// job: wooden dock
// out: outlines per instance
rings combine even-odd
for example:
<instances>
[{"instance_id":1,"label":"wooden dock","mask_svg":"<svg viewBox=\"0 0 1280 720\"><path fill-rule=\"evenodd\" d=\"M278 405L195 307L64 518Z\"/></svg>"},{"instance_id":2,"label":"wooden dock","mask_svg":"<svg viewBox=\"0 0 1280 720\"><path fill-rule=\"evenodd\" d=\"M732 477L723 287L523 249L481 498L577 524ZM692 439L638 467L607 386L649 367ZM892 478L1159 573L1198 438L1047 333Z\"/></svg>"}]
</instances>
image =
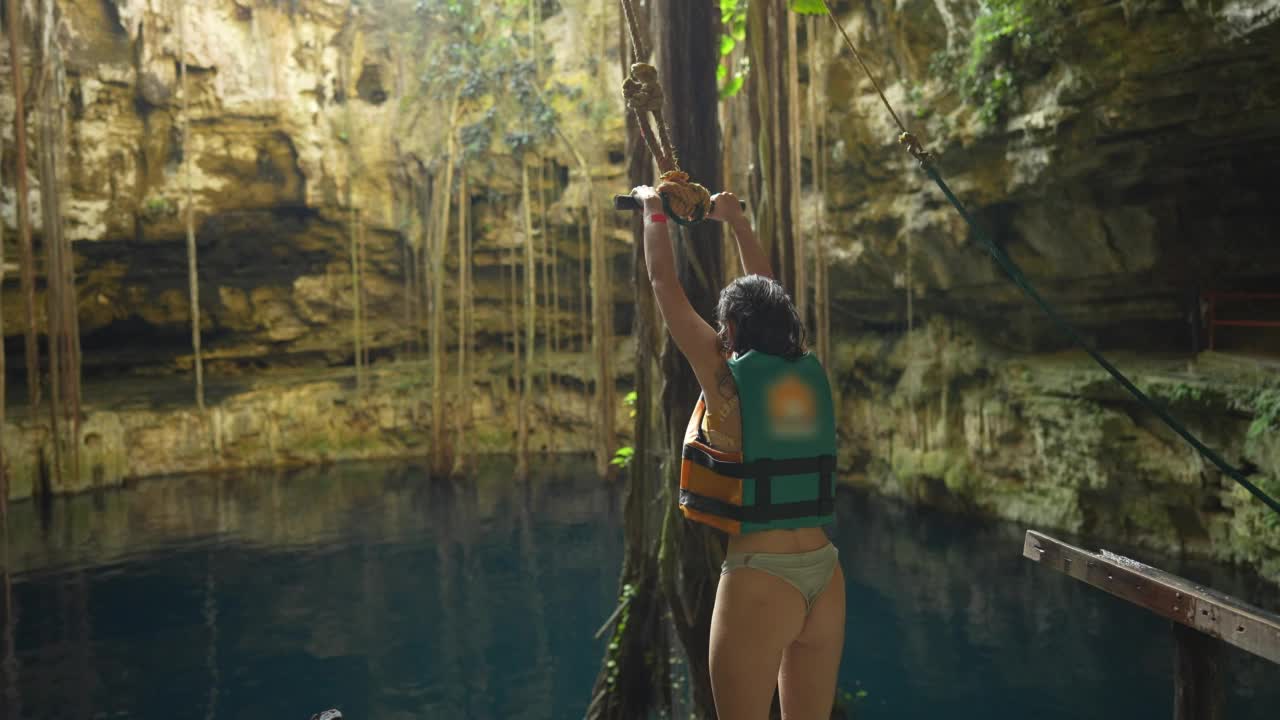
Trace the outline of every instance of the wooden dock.
<instances>
[{"instance_id":1,"label":"wooden dock","mask_svg":"<svg viewBox=\"0 0 1280 720\"><path fill-rule=\"evenodd\" d=\"M1025 536L1023 556L1114 595L1171 621L1175 640L1174 674L1175 720L1219 720L1224 717L1223 678L1220 659L1221 643L1225 642L1280 665L1280 616L1252 606L1219 592L1131 559L1104 551L1093 553L1029 529Z\"/></svg>"}]
</instances>

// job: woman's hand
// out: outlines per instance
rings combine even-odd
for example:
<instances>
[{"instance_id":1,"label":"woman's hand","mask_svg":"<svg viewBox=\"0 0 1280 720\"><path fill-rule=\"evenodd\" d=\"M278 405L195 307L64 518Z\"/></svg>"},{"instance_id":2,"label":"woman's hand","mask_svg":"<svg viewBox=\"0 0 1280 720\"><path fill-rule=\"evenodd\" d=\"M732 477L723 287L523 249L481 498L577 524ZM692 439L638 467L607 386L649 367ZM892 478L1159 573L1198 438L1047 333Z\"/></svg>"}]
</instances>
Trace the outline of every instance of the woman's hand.
<instances>
[{"instance_id":1,"label":"woman's hand","mask_svg":"<svg viewBox=\"0 0 1280 720\"><path fill-rule=\"evenodd\" d=\"M711 197L712 209L705 218L725 222L731 222L743 216L742 206L737 196L730 192L721 192Z\"/></svg>"},{"instance_id":2,"label":"woman's hand","mask_svg":"<svg viewBox=\"0 0 1280 720\"><path fill-rule=\"evenodd\" d=\"M662 208L662 202L661 198L653 187L645 185L634 187L630 195L640 202L646 213L659 212Z\"/></svg>"}]
</instances>

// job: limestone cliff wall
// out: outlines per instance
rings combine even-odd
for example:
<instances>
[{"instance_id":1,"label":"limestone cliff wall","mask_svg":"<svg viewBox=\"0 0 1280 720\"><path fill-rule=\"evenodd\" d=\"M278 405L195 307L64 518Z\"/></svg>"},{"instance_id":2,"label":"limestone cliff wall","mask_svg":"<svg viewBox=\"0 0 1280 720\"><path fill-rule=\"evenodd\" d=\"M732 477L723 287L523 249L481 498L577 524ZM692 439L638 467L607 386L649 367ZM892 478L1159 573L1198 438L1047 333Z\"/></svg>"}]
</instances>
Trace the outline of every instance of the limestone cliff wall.
<instances>
[{"instance_id":1,"label":"limestone cliff wall","mask_svg":"<svg viewBox=\"0 0 1280 720\"><path fill-rule=\"evenodd\" d=\"M1199 289L1275 289L1280 272L1272 183L1280 132L1280 2L1215 3L1000 0L988 5L1012 10L988 23L973 0L921 0L903 3L866 3L841 14L878 73L900 115L938 156L941 173L1013 257L1068 315L1102 343L1136 348L1186 351L1192 347L1188 322ZM897 130L861 72L849 63L836 60L827 79L828 126L833 128L832 192L836 245L845 252L837 295L859 319L903 324L909 254L910 282L921 314L942 309L988 326L990 336L1012 346L1033 349L1065 347L1065 342L1047 326L969 236L963 222L895 141ZM829 30L820 39L831 56L849 54ZM999 111L994 119L984 118L983 104ZM991 29L1004 24L1017 28L1004 35ZM1240 342L1280 343L1242 335Z\"/></svg>"},{"instance_id":2,"label":"limestone cliff wall","mask_svg":"<svg viewBox=\"0 0 1280 720\"><path fill-rule=\"evenodd\" d=\"M429 101L413 123L404 101L417 83L414 47L406 45L397 23L414 20L411 3L369 5L342 0L210 0L186 3L186 35L194 195L205 341L213 366L231 370L283 363L349 361L351 350L350 222L355 209L365 229L369 332L374 352L398 346L410 337L403 310L408 246L421 244L421 226L407 182L410 152L431 146L447 123ZM189 368L189 341L179 80L179 2L172 0L72 0L61 2L69 91L67 234L73 239L80 294L80 317L87 373ZM511 171L487 170L472 178L478 318L483 337L510 313L501 307L505 257L524 240L511 217L519 199ZM604 128L621 123L617 63L590 48L607 38L599 9L578 0L546 20L544 31L558 42L554 70L600 110ZM588 199L566 149L548 146L543 153L556 167L546 182L556 257L576 273L576 223ZM566 130L603 182L617 175L621 134L599 131L575 104L558 106ZM16 280L16 247L10 239L3 309L12 370L21 364L21 303ZM0 124L7 164L13 166L12 115L7 43L0 41ZM12 183L6 178L2 211L7 238L16 228ZM32 199L39 243L39 180L32 166ZM625 236L618 232L613 252L626 254ZM565 315L565 334L577 329ZM420 151L413 162L433 160Z\"/></svg>"},{"instance_id":3,"label":"limestone cliff wall","mask_svg":"<svg viewBox=\"0 0 1280 720\"><path fill-rule=\"evenodd\" d=\"M1280 149L1280 2L994 2L910 1L843 5L842 18L880 76L898 112L939 157L938 167L966 204L1062 313L1207 441L1273 494L1280 490L1280 430L1275 425L1280 335L1273 330L1219 330L1219 354L1206 354L1200 292L1212 290L1276 291L1280 286L1279 216L1272 196ZM843 397L847 478L920 501L1075 532L1094 541L1144 545L1238 560L1280 579L1280 526L1262 506L1199 457L1087 360L1067 353L1070 344L997 268L941 194L895 141L896 130L870 85L852 65L838 61L828 77L832 221L837 328L843 337L835 363ZM1280 317L1280 305L1233 307L1239 317ZM829 56L848 53L829 32L819 37Z\"/></svg>"}]
</instances>

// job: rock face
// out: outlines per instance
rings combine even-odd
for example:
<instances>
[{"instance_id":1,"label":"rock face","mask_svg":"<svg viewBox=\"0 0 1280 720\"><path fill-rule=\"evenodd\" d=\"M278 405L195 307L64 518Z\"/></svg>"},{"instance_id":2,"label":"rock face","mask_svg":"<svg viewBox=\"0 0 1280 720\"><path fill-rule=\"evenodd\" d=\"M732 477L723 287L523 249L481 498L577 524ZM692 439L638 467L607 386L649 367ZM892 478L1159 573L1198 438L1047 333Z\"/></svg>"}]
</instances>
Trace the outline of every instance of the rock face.
<instances>
[{"instance_id":1,"label":"rock face","mask_svg":"<svg viewBox=\"0 0 1280 720\"><path fill-rule=\"evenodd\" d=\"M402 103L412 78L414 48L400 47L392 8L341 0L186 2L186 52L179 45L180 2L72 0L58 4L65 16L69 98L67 231L76 251L85 365L88 376L140 370L172 371L190 364L180 107L179 61L187 61L191 132L190 145L205 347L215 371L275 364L350 362L352 342L351 221L355 210L364 229L368 341L376 355L397 349L413 335L404 312L409 247L422 242L407 180L405 146L440 129L438 116L412 128ZM491 172L473 179L477 313L483 338L504 315L502 269L512 248L522 242L512 219L520 194L507 173ZM616 174L621 133L602 131L621 122L616 62L586 62L590 54L567 49L556 57L556 70L577 81L585 100L602 106L600 128L572 112L562 112L567 132L603 179ZM576 267L575 223L588 199L568 169L572 161L562 147L544 152L554 168L545 184L553 246L566 271ZM11 370L21 366L22 306L13 265L4 285L3 309ZM599 36L598 13L562 12L545 22L549 37ZM0 114L7 158L12 158L12 98L6 61L0 83ZM7 188L3 207L7 238L16 226L13 190ZM32 169L32 199L39 243L38 178ZM620 233L612 252L628 252ZM567 316L561 319L566 334L577 330Z\"/></svg>"},{"instance_id":2,"label":"rock face","mask_svg":"<svg viewBox=\"0 0 1280 720\"><path fill-rule=\"evenodd\" d=\"M200 472L219 472L269 467L293 467L385 458L426 457L431 444L429 366L418 361L376 365L363 393L357 392L349 369L275 373L240 382L214 382L209 387L210 408L202 412L191 405L185 385L180 395L148 378L118 383L112 390L100 390L79 429L77 461L52 456L47 423L26 417L11 418L1 439L11 468L10 499L24 499L40 494L72 494L124 485L125 481ZM503 383L483 379L462 394L451 384L446 393L450 422L446 430L448 453L463 472L477 455L514 453L517 398ZM573 358L558 358L555 367L561 381L551 393L538 393L530 402L530 447L544 465L547 453L591 453L594 449L588 429L595 421L595 406L575 386L585 381L573 375ZM452 419L466 411L473 422L462 438ZM622 407L614 425L627 431L627 408ZM55 462L62 462L62 473L48 472Z\"/></svg>"},{"instance_id":3,"label":"rock face","mask_svg":"<svg viewBox=\"0 0 1280 720\"><path fill-rule=\"evenodd\" d=\"M1009 519L1031 528L1063 529L1090 541L1245 562L1273 580L1280 580L1280 518L1209 463L1082 354L1010 354L981 341L981 333L959 321L937 318L907 337L865 336L839 343L834 364L841 394L844 479L852 483L956 512ZM1280 361L1259 366L1250 360L1208 353L1193 362L1123 353L1114 358L1141 389L1164 405L1196 435L1236 466L1254 470L1250 480L1275 496L1280 489L1280 432L1250 417L1265 414L1264 402L1280 407L1280 392L1268 402L1265 387L1280 370Z\"/></svg>"},{"instance_id":4,"label":"rock face","mask_svg":"<svg viewBox=\"0 0 1280 720\"><path fill-rule=\"evenodd\" d=\"M844 18L887 87L888 98L929 148L939 154L938 169L993 236L1074 322L1104 346L1186 351L1193 347L1188 322L1199 290L1259 290L1278 287L1280 246L1270 241L1278 222L1269 191L1274 151L1280 144L1280 6L1272 0L1213 8L1193 4L1026 0L991 3L1026 13L1021 31L1051 57L1020 49L1016 38L997 37L984 54L972 47L983 28L977 2L873 3ZM1046 324L970 237L962 220L896 141L897 130L860 70L837 60L828 79L829 124L835 134L832 169L837 245L857 258L840 266L839 298L865 321L904 324L906 272L920 312L959 315L990 328L992 338L1021 349L1062 348L1068 343ZM972 102L1008 86L995 119L985 121ZM819 39L834 52L848 53L829 33ZM977 55L996 70L967 72ZM1241 338L1280 350L1280 339Z\"/></svg>"},{"instance_id":5,"label":"rock face","mask_svg":"<svg viewBox=\"0 0 1280 720\"><path fill-rule=\"evenodd\" d=\"M1273 494L1280 490L1274 399L1280 364L1192 355L1206 346L1199 292L1280 289L1280 247L1272 239L1280 222L1270 191L1280 139L1280 3L991 2L984 13L976 2L942 2L872 3L842 15L900 114L939 157L937 167L962 199L1041 291L1092 342L1124 359L1117 363L1231 462L1256 471L1252 480ZM1177 550L1249 562L1273 579L1280 578L1280 526L1265 508L1201 458L1087 359L1053 355L1072 346L973 240L963 221L895 140L897 130L868 82L851 63L836 62L828 81L833 216L830 240L841 260L831 269L844 341L835 362L844 394L847 462L856 481L925 502L1081 533L1087 538ZM1218 345L1238 354L1280 352L1276 330L1218 330ZM1280 303L1233 306L1235 316L1280 319ZM1000 25L1019 27L1015 37L1001 37L984 19L1003 12ZM829 54L848 54L838 40L825 33Z\"/></svg>"}]
</instances>

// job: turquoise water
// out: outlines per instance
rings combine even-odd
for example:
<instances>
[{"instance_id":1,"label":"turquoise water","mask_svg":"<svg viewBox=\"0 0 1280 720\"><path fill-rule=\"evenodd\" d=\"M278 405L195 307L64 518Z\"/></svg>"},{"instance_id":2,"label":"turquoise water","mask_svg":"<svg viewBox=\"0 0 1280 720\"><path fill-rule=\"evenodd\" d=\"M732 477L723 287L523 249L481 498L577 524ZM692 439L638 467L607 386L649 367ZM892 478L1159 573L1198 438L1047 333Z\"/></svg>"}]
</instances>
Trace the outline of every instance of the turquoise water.
<instances>
[{"instance_id":1,"label":"turquoise water","mask_svg":"<svg viewBox=\"0 0 1280 720\"><path fill-rule=\"evenodd\" d=\"M581 718L603 649L591 636L612 610L622 549L620 488L591 479L581 463L558 463L527 484L510 482L510 463L494 459L471 482L428 482L420 468L402 465L364 465L232 478L184 478L138 484L126 490L56 502L44 512L29 503L13 507L10 545L15 621L5 632L1 717L37 720L97 718L305 718L333 706L352 718ZM841 685L866 690L859 718L1164 718L1172 715L1171 648L1167 623L1020 558L1022 527L962 521L854 493L841 493L837 538L849 584L849 622ZM1229 653L1231 718L1270 718L1280 703L1280 668L1235 651ZM1275 608L1276 594L1239 574L1141 556Z\"/></svg>"}]
</instances>

